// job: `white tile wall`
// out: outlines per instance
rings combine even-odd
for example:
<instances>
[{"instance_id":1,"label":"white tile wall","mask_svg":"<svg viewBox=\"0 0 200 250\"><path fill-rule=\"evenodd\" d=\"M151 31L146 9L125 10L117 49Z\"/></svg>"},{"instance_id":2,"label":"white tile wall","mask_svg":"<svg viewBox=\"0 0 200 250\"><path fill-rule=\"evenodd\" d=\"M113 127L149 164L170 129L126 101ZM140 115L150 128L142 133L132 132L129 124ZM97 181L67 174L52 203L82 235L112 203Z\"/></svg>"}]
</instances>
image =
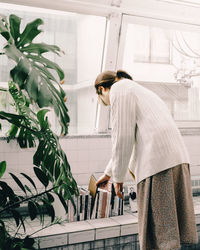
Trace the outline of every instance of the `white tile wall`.
<instances>
[{"instance_id":1,"label":"white tile wall","mask_svg":"<svg viewBox=\"0 0 200 250\"><path fill-rule=\"evenodd\" d=\"M65 152L67 156L74 177L79 185L87 185L90 175L93 174L98 178L103 172L110 158L111 154L111 140L109 137L97 138L92 137L86 138L79 138L75 137L73 138L61 138L60 141L62 148ZM41 185L39 181L34 176L33 169L32 158L36 148L32 149L20 149L15 140L11 141L9 144L4 140L0 140L0 161L7 160L7 171L4 176L6 179L6 181L10 180L10 175L9 177L8 172L19 173L23 171L33 178L36 182L39 187ZM190 154L192 164L191 167L191 175L200 175L200 155L199 151L200 145L200 135L187 135L183 137ZM130 175L127 173L127 180L132 180Z\"/></svg>"},{"instance_id":2,"label":"white tile wall","mask_svg":"<svg viewBox=\"0 0 200 250\"><path fill-rule=\"evenodd\" d=\"M90 225L94 228L95 228L95 240L103 239L107 238L111 238L120 236L120 227L119 223L115 221L110 218L105 218L101 219L97 219L91 220L88 221Z\"/></svg>"}]
</instances>

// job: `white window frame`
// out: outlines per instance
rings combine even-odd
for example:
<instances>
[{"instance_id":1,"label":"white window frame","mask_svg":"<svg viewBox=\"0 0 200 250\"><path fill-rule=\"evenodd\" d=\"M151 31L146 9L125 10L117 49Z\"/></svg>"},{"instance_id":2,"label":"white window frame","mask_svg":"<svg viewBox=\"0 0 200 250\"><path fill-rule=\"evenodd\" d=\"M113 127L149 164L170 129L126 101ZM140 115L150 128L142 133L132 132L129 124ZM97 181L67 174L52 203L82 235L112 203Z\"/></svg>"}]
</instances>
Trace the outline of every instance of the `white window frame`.
<instances>
[{"instance_id":1,"label":"white window frame","mask_svg":"<svg viewBox=\"0 0 200 250\"><path fill-rule=\"evenodd\" d=\"M109 26L107 28L106 42L106 46L104 56L102 67L102 71L107 70L115 71L116 70L116 66L118 54L119 44L119 40L121 29L122 15L119 13L111 13L108 18L109 22ZM110 107L104 106L101 104L97 104L97 113L95 127L95 132L100 133L110 133L109 124L109 120L110 114L109 116Z\"/></svg>"},{"instance_id":2,"label":"white window frame","mask_svg":"<svg viewBox=\"0 0 200 250\"><path fill-rule=\"evenodd\" d=\"M120 38L118 55L117 59L116 68L122 68L123 56L124 55L125 41L126 36L127 26L130 23L142 25L150 25L163 28L172 29L170 28L186 31L200 32L200 25L194 24L185 23L171 20L151 17L147 17L134 15L129 15L123 14L122 17L121 35ZM187 121L183 120L179 121L175 121L178 127L181 128L193 128L200 127L200 121L196 120L195 121L191 120Z\"/></svg>"},{"instance_id":3,"label":"white window frame","mask_svg":"<svg viewBox=\"0 0 200 250\"><path fill-rule=\"evenodd\" d=\"M187 29L200 32L200 24L197 17L199 15L194 7L193 9L194 15L190 18L186 18L190 23L185 23L184 17L180 14L180 10L185 11L185 6L176 6L167 3L163 0L159 0L164 2L156 9L152 9L148 2L143 6L130 0L126 2L127 6L125 8L122 0L105 0L101 2L96 0L92 1L78 0L66 0L68 1L60 0L56 1L50 0L46 1L34 0L1 0L0 7L6 4L14 5L19 9L21 5L29 7L41 8L49 10L55 10L79 13L82 14L88 14L106 17L108 21L106 40L104 51L104 56L102 64L102 71L107 70L115 70L121 68L125 41L125 33L127 22L132 22L140 24L150 24L158 26L167 27L171 25L175 28L186 30ZM97 102L97 109L98 111L96 115L95 128L94 132L103 133L109 133L109 108L101 106ZM200 127L200 121L183 121L177 122L177 126L185 128L192 127ZM167 7L169 12L171 9L171 14L169 18L167 13L163 11L163 6ZM179 13L176 13L177 9Z\"/></svg>"}]
</instances>

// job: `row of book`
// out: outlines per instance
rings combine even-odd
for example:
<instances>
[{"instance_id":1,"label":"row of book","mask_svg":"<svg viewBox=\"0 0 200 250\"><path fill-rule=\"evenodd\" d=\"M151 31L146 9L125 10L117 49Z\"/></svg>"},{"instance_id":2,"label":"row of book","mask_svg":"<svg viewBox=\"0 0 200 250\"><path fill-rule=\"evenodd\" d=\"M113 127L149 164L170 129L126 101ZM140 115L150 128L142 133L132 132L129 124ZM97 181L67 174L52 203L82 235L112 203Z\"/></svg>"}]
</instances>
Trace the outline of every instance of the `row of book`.
<instances>
[{"instance_id":1,"label":"row of book","mask_svg":"<svg viewBox=\"0 0 200 250\"><path fill-rule=\"evenodd\" d=\"M80 195L73 198L75 204L73 205L72 201L68 200L68 221L70 222L86 220L101 218L107 218L112 216L123 215L124 205L124 201L117 196L115 194L113 185L110 181L101 185L97 187L96 184L96 179L92 175L89 184L88 189L82 188L84 187L79 187L79 191Z\"/></svg>"}]
</instances>

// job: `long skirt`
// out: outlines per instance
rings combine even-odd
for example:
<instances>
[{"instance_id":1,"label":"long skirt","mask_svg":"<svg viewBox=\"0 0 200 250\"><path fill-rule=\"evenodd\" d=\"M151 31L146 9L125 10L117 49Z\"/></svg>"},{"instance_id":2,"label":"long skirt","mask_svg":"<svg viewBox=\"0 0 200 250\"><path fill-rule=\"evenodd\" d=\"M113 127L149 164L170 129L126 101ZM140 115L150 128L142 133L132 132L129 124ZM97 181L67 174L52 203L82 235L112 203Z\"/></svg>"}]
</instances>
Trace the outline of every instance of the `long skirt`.
<instances>
[{"instance_id":1,"label":"long skirt","mask_svg":"<svg viewBox=\"0 0 200 250\"><path fill-rule=\"evenodd\" d=\"M138 217L140 250L172 250L179 249L182 244L197 244L198 238L195 220L193 203L192 194L190 172L188 164L182 164L161 172L142 181L137 186Z\"/></svg>"}]
</instances>

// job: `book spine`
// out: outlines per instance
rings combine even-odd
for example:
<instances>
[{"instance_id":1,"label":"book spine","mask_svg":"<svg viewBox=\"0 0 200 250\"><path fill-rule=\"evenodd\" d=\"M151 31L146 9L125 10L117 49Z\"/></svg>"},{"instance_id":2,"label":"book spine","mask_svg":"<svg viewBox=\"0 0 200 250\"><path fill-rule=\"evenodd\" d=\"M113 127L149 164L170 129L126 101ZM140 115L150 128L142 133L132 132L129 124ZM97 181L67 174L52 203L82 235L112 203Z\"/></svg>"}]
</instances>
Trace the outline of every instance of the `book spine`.
<instances>
[{"instance_id":1,"label":"book spine","mask_svg":"<svg viewBox=\"0 0 200 250\"><path fill-rule=\"evenodd\" d=\"M107 202L106 207L105 216L107 219L110 215L111 217L111 192L108 192L107 197Z\"/></svg>"},{"instance_id":2,"label":"book spine","mask_svg":"<svg viewBox=\"0 0 200 250\"><path fill-rule=\"evenodd\" d=\"M99 218L105 218L106 216L107 201L108 199L108 192L103 192L102 202L101 213L101 217Z\"/></svg>"},{"instance_id":3,"label":"book spine","mask_svg":"<svg viewBox=\"0 0 200 250\"><path fill-rule=\"evenodd\" d=\"M84 220L90 219L91 218L87 215L89 215L88 212L89 208L88 205L89 199L89 195L87 195L89 194L85 195L85 207L84 211L85 209L84 214Z\"/></svg>"},{"instance_id":4,"label":"book spine","mask_svg":"<svg viewBox=\"0 0 200 250\"><path fill-rule=\"evenodd\" d=\"M113 215L114 216L118 215L119 204L119 200L118 196L115 196L114 198L114 202Z\"/></svg>"},{"instance_id":5,"label":"book spine","mask_svg":"<svg viewBox=\"0 0 200 250\"><path fill-rule=\"evenodd\" d=\"M80 210L81 208L80 215L80 219L81 221L84 220L85 210L85 194L83 194L81 200L81 206Z\"/></svg>"},{"instance_id":6,"label":"book spine","mask_svg":"<svg viewBox=\"0 0 200 250\"><path fill-rule=\"evenodd\" d=\"M100 196L98 191L97 195L97 199L96 208L96 213L95 218L98 218L98 214L99 200L99 196Z\"/></svg>"},{"instance_id":7,"label":"book spine","mask_svg":"<svg viewBox=\"0 0 200 250\"><path fill-rule=\"evenodd\" d=\"M76 197L76 207L77 205L76 210L76 221L80 221L80 196Z\"/></svg>"},{"instance_id":8,"label":"book spine","mask_svg":"<svg viewBox=\"0 0 200 250\"><path fill-rule=\"evenodd\" d=\"M97 205L98 201L99 193L97 193L95 198L93 207L92 212L91 219L95 219L97 215Z\"/></svg>"},{"instance_id":9,"label":"book spine","mask_svg":"<svg viewBox=\"0 0 200 250\"><path fill-rule=\"evenodd\" d=\"M90 195L89 194L88 201L88 219L91 219L92 215L93 208L94 204L94 200L92 196Z\"/></svg>"},{"instance_id":10,"label":"book spine","mask_svg":"<svg viewBox=\"0 0 200 250\"><path fill-rule=\"evenodd\" d=\"M69 207L69 212L68 210L69 214L69 222L73 222L75 219L74 212L74 208L72 203L70 199L69 201L68 199L69 205L68 209Z\"/></svg>"},{"instance_id":11,"label":"book spine","mask_svg":"<svg viewBox=\"0 0 200 250\"><path fill-rule=\"evenodd\" d=\"M102 210L103 196L103 191L100 190L98 191L99 195L98 206L97 210L97 214L96 218L101 218Z\"/></svg>"},{"instance_id":12,"label":"book spine","mask_svg":"<svg viewBox=\"0 0 200 250\"><path fill-rule=\"evenodd\" d=\"M120 215L121 211L121 201L122 201L118 196L118 210L117 214Z\"/></svg>"}]
</instances>

